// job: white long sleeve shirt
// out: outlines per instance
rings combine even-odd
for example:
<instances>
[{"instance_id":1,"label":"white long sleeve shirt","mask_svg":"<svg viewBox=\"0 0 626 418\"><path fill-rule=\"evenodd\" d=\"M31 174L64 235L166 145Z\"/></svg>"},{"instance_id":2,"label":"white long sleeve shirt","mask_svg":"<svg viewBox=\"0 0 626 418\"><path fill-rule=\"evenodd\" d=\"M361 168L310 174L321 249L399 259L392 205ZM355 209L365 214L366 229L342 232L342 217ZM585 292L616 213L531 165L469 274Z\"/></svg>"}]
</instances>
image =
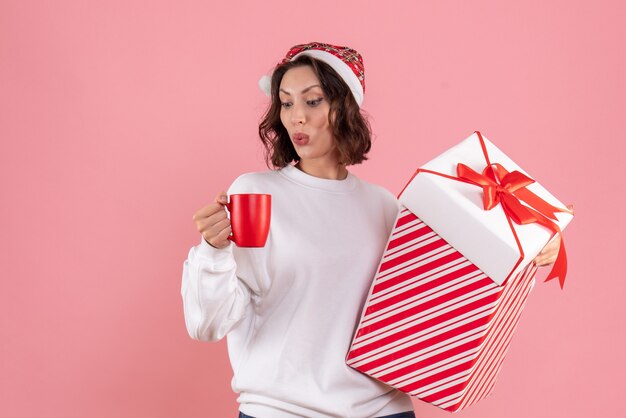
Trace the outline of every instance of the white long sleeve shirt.
<instances>
[{"instance_id":1,"label":"white long sleeve shirt","mask_svg":"<svg viewBox=\"0 0 626 418\"><path fill-rule=\"evenodd\" d=\"M369 418L414 410L409 396L349 367L345 359L368 292L399 208L398 200L386 189L366 182L349 173L345 180L323 179L309 175L290 165L280 170L244 174L236 179L227 193L267 193L272 195L271 222L268 239L265 248L241 248L232 243L224 249L213 248L201 238L199 245L192 247L184 264L181 290L187 331L192 338L202 341L217 341L227 336L228 351L234 374L231 387L237 393L241 411L256 418L339 417Z\"/></svg>"}]
</instances>

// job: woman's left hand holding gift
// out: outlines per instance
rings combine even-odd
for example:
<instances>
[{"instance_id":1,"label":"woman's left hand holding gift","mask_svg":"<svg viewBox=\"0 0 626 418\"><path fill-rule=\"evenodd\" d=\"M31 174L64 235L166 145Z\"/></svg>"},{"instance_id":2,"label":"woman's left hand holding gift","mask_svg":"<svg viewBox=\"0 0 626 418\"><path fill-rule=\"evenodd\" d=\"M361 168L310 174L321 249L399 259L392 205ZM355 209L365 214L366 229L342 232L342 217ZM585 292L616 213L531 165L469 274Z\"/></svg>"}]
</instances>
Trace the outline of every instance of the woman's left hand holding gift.
<instances>
[{"instance_id":1,"label":"woman's left hand holding gift","mask_svg":"<svg viewBox=\"0 0 626 418\"><path fill-rule=\"evenodd\" d=\"M533 261L537 266L545 266L553 264L556 260L558 255L560 246L561 238L560 234L556 234L551 241L549 241L539 254L535 258ZM567 205L568 209L573 213L573 205Z\"/></svg>"}]
</instances>

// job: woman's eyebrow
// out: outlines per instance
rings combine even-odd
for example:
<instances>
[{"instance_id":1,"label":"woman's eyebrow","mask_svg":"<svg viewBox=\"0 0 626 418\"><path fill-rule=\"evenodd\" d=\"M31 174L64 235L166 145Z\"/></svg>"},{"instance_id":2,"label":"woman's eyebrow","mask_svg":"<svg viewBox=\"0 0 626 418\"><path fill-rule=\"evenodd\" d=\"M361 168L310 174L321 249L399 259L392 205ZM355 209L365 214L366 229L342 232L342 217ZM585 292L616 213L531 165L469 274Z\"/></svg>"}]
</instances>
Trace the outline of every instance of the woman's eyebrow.
<instances>
[{"instance_id":1,"label":"woman's eyebrow","mask_svg":"<svg viewBox=\"0 0 626 418\"><path fill-rule=\"evenodd\" d=\"M312 85L308 87L301 91L301 93L306 93L306 92L314 87L322 87L320 86L316 84L317 85ZM290 93L282 89L280 89L280 91L288 95L292 95Z\"/></svg>"}]
</instances>

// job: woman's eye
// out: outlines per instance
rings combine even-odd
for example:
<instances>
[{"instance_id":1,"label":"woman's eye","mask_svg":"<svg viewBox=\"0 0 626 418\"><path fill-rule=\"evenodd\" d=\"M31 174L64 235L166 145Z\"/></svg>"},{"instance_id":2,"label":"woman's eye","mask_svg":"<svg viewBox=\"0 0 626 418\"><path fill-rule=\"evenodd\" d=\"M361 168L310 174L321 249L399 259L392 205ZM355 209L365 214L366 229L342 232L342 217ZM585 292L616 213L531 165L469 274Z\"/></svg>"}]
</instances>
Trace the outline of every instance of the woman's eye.
<instances>
[{"instance_id":1,"label":"woman's eye","mask_svg":"<svg viewBox=\"0 0 626 418\"><path fill-rule=\"evenodd\" d=\"M313 107L319 105L323 98L318 98L320 99L313 100L309 100L306 102L308 105ZM281 107L286 108L290 108L293 104L290 102L282 102L281 105Z\"/></svg>"}]
</instances>

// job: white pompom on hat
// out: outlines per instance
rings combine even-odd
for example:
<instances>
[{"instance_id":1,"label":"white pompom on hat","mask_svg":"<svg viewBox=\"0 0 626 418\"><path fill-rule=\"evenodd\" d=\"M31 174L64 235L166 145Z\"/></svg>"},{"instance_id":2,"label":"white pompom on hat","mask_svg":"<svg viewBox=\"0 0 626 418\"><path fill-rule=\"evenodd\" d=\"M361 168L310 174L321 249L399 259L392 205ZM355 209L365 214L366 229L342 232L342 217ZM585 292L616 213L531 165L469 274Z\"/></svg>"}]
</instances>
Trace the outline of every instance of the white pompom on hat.
<instances>
[{"instance_id":1,"label":"white pompom on hat","mask_svg":"<svg viewBox=\"0 0 626 418\"><path fill-rule=\"evenodd\" d=\"M361 106L363 101L365 88L364 75L364 67L361 55L355 50L351 48L343 46L337 46L324 43L314 42L297 45L290 48L287 54L276 66L277 67L296 58L301 55L307 55L320 60L331 66L339 75L349 87L358 105ZM271 75L263 75L259 81L259 87L267 96L271 96Z\"/></svg>"},{"instance_id":2,"label":"white pompom on hat","mask_svg":"<svg viewBox=\"0 0 626 418\"><path fill-rule=\"evenodd\" d=\"M259 86L262 91L268 96L272 95L271 94L271 76L267 75L263 75L259 80Z\"/></svg>"}]
</instances>

